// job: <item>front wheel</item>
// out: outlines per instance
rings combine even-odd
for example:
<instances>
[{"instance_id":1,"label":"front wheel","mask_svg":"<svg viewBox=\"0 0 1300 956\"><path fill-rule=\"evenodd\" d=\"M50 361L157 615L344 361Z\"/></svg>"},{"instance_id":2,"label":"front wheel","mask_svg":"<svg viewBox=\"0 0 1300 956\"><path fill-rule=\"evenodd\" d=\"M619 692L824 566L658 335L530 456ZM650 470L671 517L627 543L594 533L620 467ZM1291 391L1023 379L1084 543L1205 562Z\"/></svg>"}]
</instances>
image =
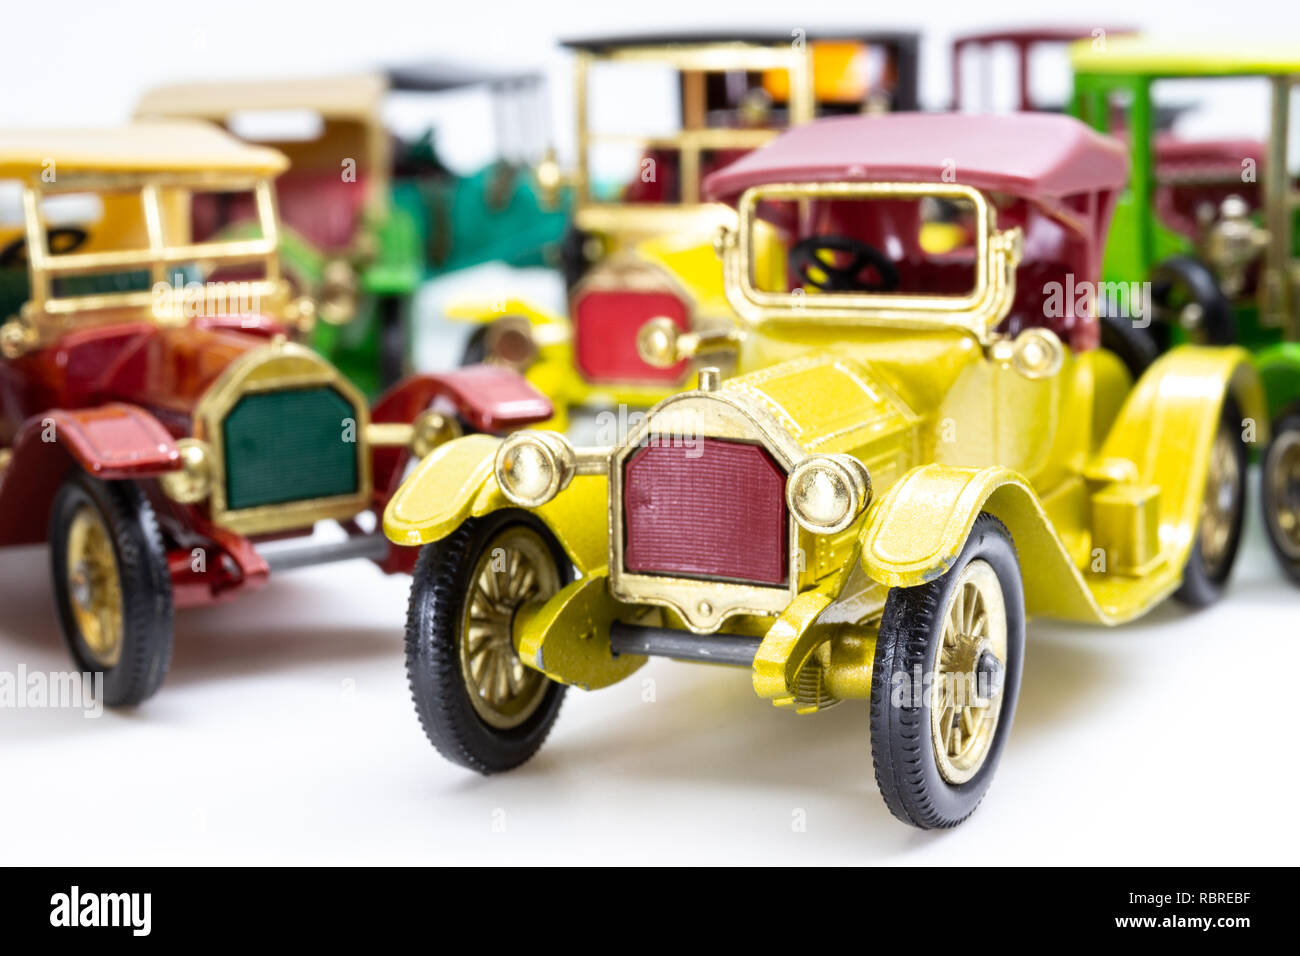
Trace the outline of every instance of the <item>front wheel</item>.
<instances>
[{"instance_id":1,"label":"front wheel","mask_svg":"<svg viewBox=\"0 0 1300 956\"><path fill-rule=\"evenodd\" d=\"M103 675L103 699L108 706L136 705L156 692L169 669L173 640L173 601L166 556L155 513L138 485L128 481L100 481L78 471L63 483L53 502L49 533L53 583L60 624L72 657L83 671Z\"/></svg>"},{"instance_id":2,"label":"front wheel","mask_svg":"<svg viewBox=\"0 0 1300 956\"><path fill-rule=\"evenodd\" d=\"M1237 556L1245 519L1246 503L1247 448L1242 436L1242 417L1237 402L1229 397L1224 404L1218 429L1211 449L1197 535L1184 571L1182 583L1173 597L1190 607L1205 607L1215 602L1221 597Z\"/></svg>"},{"instance_id":3,"label":"front wheel","mask_svg":"<svg viewBox=\"0 0 1300 956\"><path fill-rule=\"evenodd\" d=\"M514 613L526 603L547 600L572 579L572 564L546 527L528 512L507 510L464 522L451 536L422 549L413 577L406 636L407 675L420 721L431 743L446 759L485 774L513 769L531 758L541 746L554 723L567 688L524 664L514 650L513 631Z\"/></svg>"},{"instance_id":4,"label":"front wheel","mask_svg":"<svg viewBox=\"0 0 1300 956\"><path fill-rule=\"evenodd\" d=\"M891 589L887 597L875 651L871 695L871 744L877 784L890 811L902 821L924 829L953 827L965 820L976 808L989 787L1012 723L1022 671L1025 630L1023 587L1015 549L1006 527L992 515L982 514L976 521L961 553L950 569L937 579L915 587Z\"/></svg>"},{"instance_id":5,"label":"front wheel","mask_svg":"<svg viewBox=\"0 0 1300 956\"><path fill-rule=\"evenodd\" d=\"M1273 551L1283 569L1295 583L1300 584L1300 412L1282 416L1275 425L1273 437L1263 459L1261 469L1261 504L1264 516L1264 522Z\"/></svg>"}]
</instances>

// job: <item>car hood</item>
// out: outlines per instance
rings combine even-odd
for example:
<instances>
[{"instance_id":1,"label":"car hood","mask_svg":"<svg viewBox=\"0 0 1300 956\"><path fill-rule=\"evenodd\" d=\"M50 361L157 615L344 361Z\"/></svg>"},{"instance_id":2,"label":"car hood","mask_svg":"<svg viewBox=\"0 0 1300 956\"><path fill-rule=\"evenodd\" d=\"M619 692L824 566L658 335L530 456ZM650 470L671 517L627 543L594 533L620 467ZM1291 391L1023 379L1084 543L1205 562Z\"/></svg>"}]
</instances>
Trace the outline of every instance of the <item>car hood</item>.
<instances>
[{"instance_id":1,"label":"car hood","mask_svg":"<svg viewBox=\"0 0 1300 956\"><path fill-rule=\"evenodd\" d=\"M65 337L57 347L57 362L63 367L70 394L78 406L117 401L138 405L154 413L168 430L178 437L191 433L195 408L206 391L230 364L248 352L262 346L285 330L277 323L258 318L245 323L237 320L199 320L177 328L147 323L100 327Z\"/></svg>"}]
</instances>

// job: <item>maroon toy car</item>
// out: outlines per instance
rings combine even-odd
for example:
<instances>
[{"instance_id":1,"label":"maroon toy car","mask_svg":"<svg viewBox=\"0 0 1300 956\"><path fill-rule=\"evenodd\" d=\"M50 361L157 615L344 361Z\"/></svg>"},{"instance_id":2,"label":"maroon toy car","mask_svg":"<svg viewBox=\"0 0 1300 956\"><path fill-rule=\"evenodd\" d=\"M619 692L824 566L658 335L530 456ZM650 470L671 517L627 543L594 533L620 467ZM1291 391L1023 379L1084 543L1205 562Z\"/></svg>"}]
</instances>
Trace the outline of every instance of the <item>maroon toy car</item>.
<instances>
[{"instance_id":1,"label":"maroon toy car","mask_svg":"<svg viewBox=\"0 0 1300 956\"><path fill-rule=\"evenodd\" d=\"M500 432L550 417L551 404L511 371L483 366L405 379L370 406L333 365L292 339L313 315L310 301L291 299L278 267L278 228L272 182L286 161L275 151L245 145L204 124L167 121L92 132L0 132L0 185L19 199L20 221L0 225L0 546L49 542L56 602L63 632L78 667L103 675L103 698L109 705L137 704L159 688L171 659L174 609L207 604L263 584L270 571L349 558L368 558L388 572L410 572L416 551L390 544L368 516L381 512L411 460L464 430ZM251 194L260 227L257 237L194 239L190 214L200 196L231 201ZM348 534L326 545L306 539L318 522L337 522Z\"/></svg>"}]
</instances>

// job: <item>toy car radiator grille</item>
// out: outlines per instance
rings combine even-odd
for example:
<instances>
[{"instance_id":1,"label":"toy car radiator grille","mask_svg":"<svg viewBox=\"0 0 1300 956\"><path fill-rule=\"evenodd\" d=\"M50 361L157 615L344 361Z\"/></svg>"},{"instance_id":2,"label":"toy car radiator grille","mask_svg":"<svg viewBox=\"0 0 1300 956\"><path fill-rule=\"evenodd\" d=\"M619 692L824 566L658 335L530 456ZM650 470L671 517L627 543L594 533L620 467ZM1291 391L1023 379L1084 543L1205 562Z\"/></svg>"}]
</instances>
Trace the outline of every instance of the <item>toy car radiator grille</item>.
<instances>
[{"instance_id":1,"label":"toy car radiator grille","mask_svg":"<svg viewBox=\"0 0 1300 956\"><path fill-rule=\"evenodd\" d=\"M592 382L639 384L663 384L679 382L685 377L686 363L680 362L668 368L658 368L645 363L637 353L637 333L645 323L658 316L668 316L683 331L690 329L687 306L677 296L665 291L627 290L601 290L587 291L576 297L573 307L576 364L585 378Z\"/></svg>"},{"instance_id":2,"label":"toy car radiator grille","mask_svg":"<svg viewBox=\"0 0 1300 956\"><path fill-rule=\"evenodd\" d=\"M223 423L223 436L227 508L231 510L352 494L358 490L358 449L355 412L349 400L329 386L246 394L231 410Z\"/></svg>"},{"instance_id":3,"label":"toy car radiator grille","mask_svg":"<svg viewBox=\"0 0 1300 956\"><path fill-rule=\"evenodd\" d=\"M623 511L625 534L624 565L627 572L737 581L768 586L785 584L788 571L788 520L784 497L785 474L767 452L759 445L715 439L656 436L655 441L631 455L625 466Z\"/></svg>"}]
</instances>

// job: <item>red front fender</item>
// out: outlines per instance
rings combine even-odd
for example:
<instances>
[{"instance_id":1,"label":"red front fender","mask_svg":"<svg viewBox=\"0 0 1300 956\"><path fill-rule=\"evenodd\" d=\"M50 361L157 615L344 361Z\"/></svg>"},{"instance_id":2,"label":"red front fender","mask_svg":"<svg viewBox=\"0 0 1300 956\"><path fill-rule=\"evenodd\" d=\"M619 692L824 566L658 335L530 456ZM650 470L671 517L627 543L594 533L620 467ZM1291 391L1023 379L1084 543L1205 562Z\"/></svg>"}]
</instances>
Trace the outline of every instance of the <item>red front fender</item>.
<instances>
[{"instance_id":1,"label":"red front fender","mask_svg":"<svg viewBox=\"0 0 1300 956\"><path fill-rule=\"evenodd\" d=\"M477 431L499 433L546 420L553 416L553 407L549 399L536 390L521 374L511 369L494 365L475 365L440 373L414 375L398 383L378 399L372 411L372 419L377 422L410 421L437 399L444 399L452 405L460 418Z\"/></svg>"},{"instance_id":2,"label":"red front fender","mask_svg":"<svg viewBox=\"0 0 1300 956\"><path fill-rule=\"evenodd\" d=\"M99 479L110 480L152 477L180 468L180 457L173 437L151 414L134 406L114 403L92 408L71 410L56 409L28 420L15 438L10 461L0 478L0 545L35 544L45 539L50 503L69 468L75 465Z\"/></svg>"}]
</instances>

